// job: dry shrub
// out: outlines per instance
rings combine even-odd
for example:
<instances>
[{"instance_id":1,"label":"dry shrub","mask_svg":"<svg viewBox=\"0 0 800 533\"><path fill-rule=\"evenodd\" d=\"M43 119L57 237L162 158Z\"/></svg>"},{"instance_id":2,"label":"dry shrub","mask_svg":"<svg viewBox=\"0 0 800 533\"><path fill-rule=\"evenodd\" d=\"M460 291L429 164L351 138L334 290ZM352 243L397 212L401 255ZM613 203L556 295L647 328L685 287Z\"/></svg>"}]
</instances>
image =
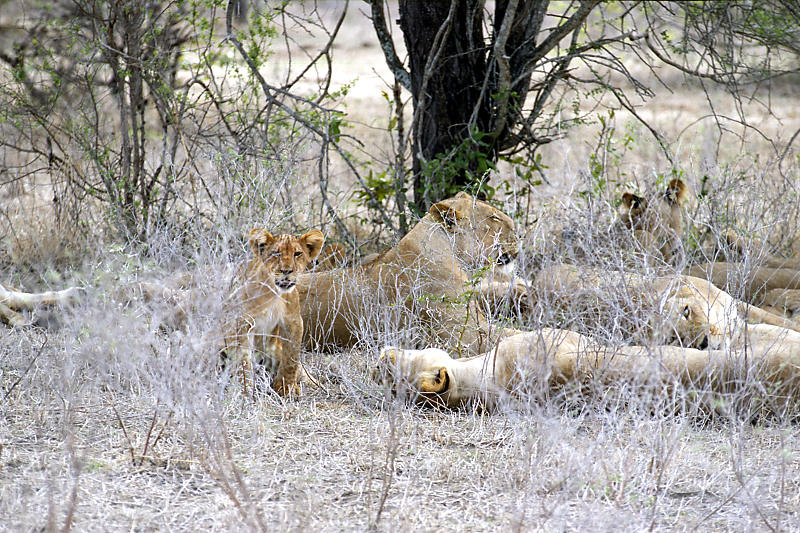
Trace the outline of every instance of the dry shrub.
<instances>
[{"instance_id":1,"label":"dry shrub","mask_svg":"<svg viewBox=\"0 0 800 533\"><path fill-rule=\"evenodd\" d=\"M355 326L360 343L352 350L304 352L304 363L315 383L298 400L286 401L264 391L245 397L232 368L219 372L212 341L223 316L234 265L248 254L242 236L251 225L292 230L307 223L301 209L284 201L294 176L277 167L269 174L240 173L241 202L220 183L219 204L230 209L156 228L147 246L98 244L75 275L89 282L90 296L62 319L60 330L10 330L0 340L0 515L12 517L7 527L91 530L131 528L228 530L441 529L461 531L579 529L627 531L702 529L793 529L799 522L800 477L791 444L798 438L796 406L768 403L768 394L745 375L739 385L719 392L707 386L688 389L635 380L607 384L597 380L555 390L534 387L502 402L493 412L474 408L450 411L414 407L373 379L379 348L386 344L414 345L426 334L419 323L401 331L397 307L373 294L363 294L373 320ZM604 253L594 264L631 267L626 253L607 247L601 229L614 221L611 199L588 214L579 202L558 210L559 222L549 206L533 206L538 221L524 228L526 245L518 273L529 278L539 267L562 260L556 250L542 250L556 227L571 226L582 241ZM148 300L133 288L138 281L163 280L185 271L194 273L192 302L180 331L162 331L163 318L175 312L172 302ZM689 251L701 228L720 238L727 227L709 214L723 198L711 193L689 217L693 229L685 243ZM632 340L618 324L632 315L609 296L609 328L586 330L602 340L622 344ZM544 301L523 326L576 326L582 318L576 313L556 313ZM757 221L741 215L742 228ZM705 240L697 249L714 250ZM642 266L643 276L656 274Z\"/></svg>"}]
</instances>

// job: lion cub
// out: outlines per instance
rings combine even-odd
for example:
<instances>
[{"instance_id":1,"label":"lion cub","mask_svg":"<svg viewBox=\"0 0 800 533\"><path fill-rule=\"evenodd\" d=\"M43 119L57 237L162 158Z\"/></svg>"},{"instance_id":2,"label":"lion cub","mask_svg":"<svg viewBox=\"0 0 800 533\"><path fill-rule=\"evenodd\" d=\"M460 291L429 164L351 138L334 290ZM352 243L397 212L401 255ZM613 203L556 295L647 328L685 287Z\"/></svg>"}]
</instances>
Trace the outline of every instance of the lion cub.
<instances>
[{"instance_id":1,"label":"lion cub","mask_svg":"<svg viewBox=\"0 0 800 533\"><path fill-rule=\"evenodd\" d=\"M320 230L312 230L299 237L284 234L276 236L261 228L253 228L249 235L249 244L254 256L242 274L243 282L239 292L235 325L226 336L223 357L228 357L238 349L237 360L241 360L246 388L251 365L271 376L271 387L279 394L285 396L299 392L298 379L300 368L299 357L303 333L303 321L301 316L299 298L295 287L297 278L319 254L325 239Z\"/></svg>"}]
</instances>

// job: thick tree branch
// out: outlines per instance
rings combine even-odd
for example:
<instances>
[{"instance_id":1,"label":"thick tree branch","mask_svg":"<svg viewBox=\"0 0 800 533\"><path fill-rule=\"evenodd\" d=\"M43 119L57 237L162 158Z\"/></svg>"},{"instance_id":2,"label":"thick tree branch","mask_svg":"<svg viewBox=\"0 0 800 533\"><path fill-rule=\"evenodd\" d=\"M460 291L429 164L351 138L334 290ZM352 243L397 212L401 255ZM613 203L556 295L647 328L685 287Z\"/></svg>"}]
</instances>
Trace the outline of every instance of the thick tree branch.
<instances>
[{"instance_id":1,"label":"thick tree branch","mask_svg":"<svg viewBox=\"0 0 800 533\"><path fill-rule=\"evenodd\" d=\"M373 25L388 66L397 80L408 92L412 92L411 79L409 72L404 68L402 63L397 56L392 38L389 32L384 15L383 6L383 0L369 0L371 7Z\"/></svg>"},{"instance_id":2,"label":"thick tree branch","mask_svg":"<svg viewBox=\"0 0 800 533\"><path fill-rule=\"evenodd\" d=\"M506 45L516 14L518 0L511 0L508 5L504 15L500 30L497 34L493 48L493 56L498 68L498 78L496 88L497 96L495 125L493 135L496 138L500 136L505 129L507 121L508 111L508 105L511 89L511 81L510 62L506 50Z\"/></svg>"},{"instance_id":3,"label":"thick tree branch","mask_svg":"<svg viewBox=\"0 0 800 533\"><path fill-rule=\"evenodd\" d=\"M581 25L595 6L600 3L600 0L584 0L573 14L568 20L551 31L548 35L533 51L531 55L534 62L543 57L563 39L567 35Z\"/></svg>"}]
</instances>

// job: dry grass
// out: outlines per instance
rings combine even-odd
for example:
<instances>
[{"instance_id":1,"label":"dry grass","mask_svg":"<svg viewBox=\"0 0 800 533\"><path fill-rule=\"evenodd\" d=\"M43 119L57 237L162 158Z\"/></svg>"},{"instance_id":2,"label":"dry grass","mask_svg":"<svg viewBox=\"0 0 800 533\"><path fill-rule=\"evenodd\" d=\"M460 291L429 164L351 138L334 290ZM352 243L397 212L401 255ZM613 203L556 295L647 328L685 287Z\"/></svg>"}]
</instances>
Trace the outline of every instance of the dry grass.
<instances>
[{"instance_id":1,"label":"dry grass","mask_svg":"<svg viewBox=\"0 0 800 533\"><path fill-rule=\"evenodd\" d=\"M0 262L0 279L14 279L33 289L75 283L90 287L88 300L48 329L5 329L0 336L0 513L5 530L282 530L615 531L790 531L800 529L800 431L796 412L752 412L743 393L700 402L690 393L624 385L583 395L558 394L517 399L490 413L469 410L448 412L412 407L390 396L371 376L381 343L395 341L389 319L378 338L365 338L358 350L334 353L305 353L309 373L320 383L295 402L266 394L246 399L231 376L215 372L215 354L196 341L218 324L229 276L225 266L247 253L240 236L251 226L292 228L317 224L324 214L309 202L301 171L283 168L253 178L240 191L252 204L234 206L223 189L218 200L230 210L197 227L197 233L166 228L147 250L81 243L85 256L50 262L70 236L69 228L44 243L49 227L27 218L31 210L5 211L17 237L19 254ZM659 94L644 110L677 146L687 181L699 192L705 175L709 192L689 214L693 234L703 245L689 250L699 260L730 225L768 240L775 250L796 250L796 202L791 181L779 177L759 136L750 137L744 150L718 136L706 122L690 125L703 113L697 88L682 86L673 94ZM523 274L531 272L553 230L571 226L599 246L596 229L612 222L615 188L633 180L648 186L666 166L653 141L637 126L629 126L636 143L609 170L610 185L595 196L585 166L597 142L597 127L588 126L544 150L550 181L517 204L528 254L521 264ZM359 70L344 70L344 83L358 77L348 105L359 137L378 151L390 141L379 129L388 112L379 95L388 76L366 21L352 16L350 33L366 37L345 41L335 57ZM191 311L185 333L165 335L156 326L171 309L147 303L124 288L136 280L162 277L198 265L211 265L203 274L200 303ZM782 114L787 132L799 122L792 88L771 103ZM343 171L336 176L339 197L344 204L354 185ZM621 132L629 121L619 113L615 123ZM555 324L566 317L543 316Z\"/></svg>"}]
</instances>

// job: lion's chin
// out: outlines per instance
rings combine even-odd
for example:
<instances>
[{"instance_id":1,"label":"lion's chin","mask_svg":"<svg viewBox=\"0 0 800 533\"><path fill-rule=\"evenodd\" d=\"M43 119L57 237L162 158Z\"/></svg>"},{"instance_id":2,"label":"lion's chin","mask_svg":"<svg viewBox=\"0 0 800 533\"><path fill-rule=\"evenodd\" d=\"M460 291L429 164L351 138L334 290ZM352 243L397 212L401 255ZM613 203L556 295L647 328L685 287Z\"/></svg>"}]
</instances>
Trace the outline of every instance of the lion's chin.
<instances>
[{"instance_id":1,"label":"lion's chin","mask_svg":"<svg viewBox=\"0 0 800 533\"><path fill-rule=\"evenodd\" d=\"M289 292L295 287L296 283L290 280L280 280L276 282L277 288L282 292Z\"/></svg>"}]
</instances>

